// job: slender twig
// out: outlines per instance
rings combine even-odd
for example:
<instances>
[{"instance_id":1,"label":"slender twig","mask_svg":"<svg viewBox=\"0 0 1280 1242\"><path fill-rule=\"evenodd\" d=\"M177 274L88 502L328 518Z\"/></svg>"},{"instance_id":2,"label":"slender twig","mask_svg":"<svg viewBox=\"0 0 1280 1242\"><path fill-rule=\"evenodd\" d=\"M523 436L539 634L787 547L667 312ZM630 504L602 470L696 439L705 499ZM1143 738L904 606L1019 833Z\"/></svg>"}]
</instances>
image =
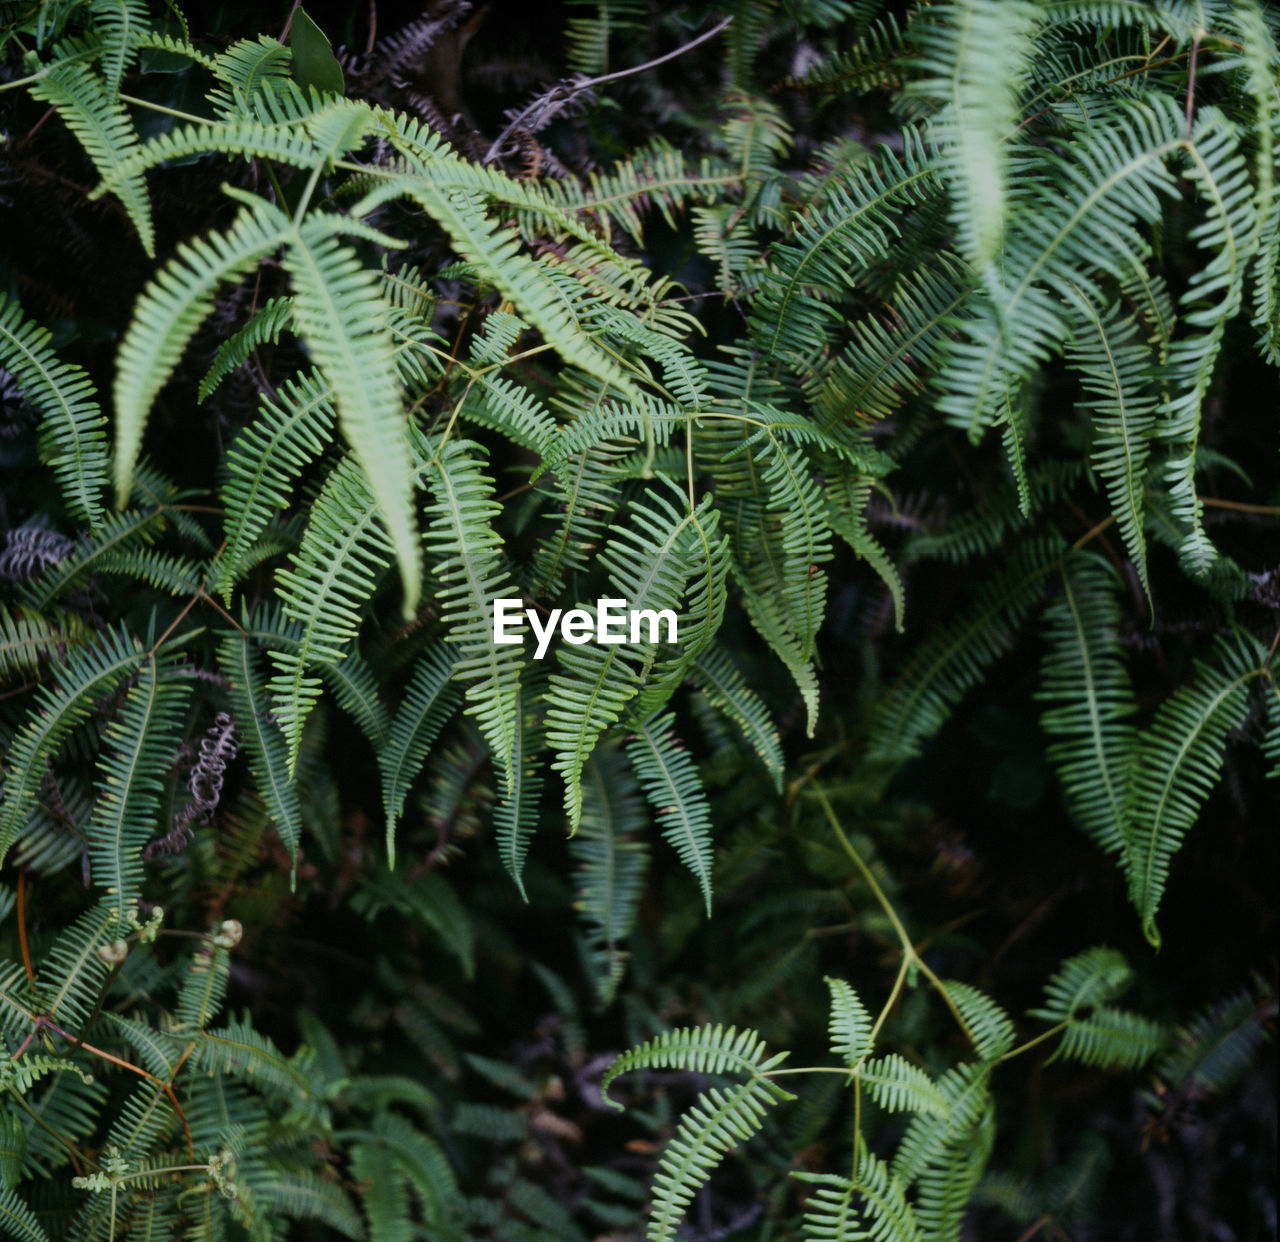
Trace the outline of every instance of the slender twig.
<instances>
[{"instance_id":1,"label":"slender twig","mask_svg":"<svg viewBox=\"0 0 1280 1242\"><path fill-rule=\"evenodd\" d=\"M35 977L30 955L26 928L25 905L25 894L26 874L25 869L20 869L18 875L16 906L17 922L20 952L25 970L29 981L34 982Z\"/></svg>"},{"instance_id":2,"label":"slender twig","mask_svg":"<svg viewBox=\"0 0 1280 1242\"><path fill-rule=\"evenodd\" d=\"M722 32L732 21L732 17L727 17L690 41L668 53L639 65L616 71L593 78L569 83L570 92L577 94L599 85L641 73L679 57ZM493 142L481 162L488 165L495 158L505 142L527 117L538 108L546 97L545 92L516 115Z\"/></svg>"}]
</instances>

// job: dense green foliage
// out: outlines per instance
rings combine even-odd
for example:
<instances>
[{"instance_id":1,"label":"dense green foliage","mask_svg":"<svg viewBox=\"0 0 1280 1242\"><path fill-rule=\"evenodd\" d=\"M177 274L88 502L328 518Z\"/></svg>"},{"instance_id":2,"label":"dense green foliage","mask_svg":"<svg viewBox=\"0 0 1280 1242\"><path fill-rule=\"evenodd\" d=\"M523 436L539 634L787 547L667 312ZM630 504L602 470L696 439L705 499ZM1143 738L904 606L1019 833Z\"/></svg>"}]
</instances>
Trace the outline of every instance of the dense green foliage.
<instances>
[{"instance_id":1,"label":"dense green foliage","mask_svg":"<svg viewBox=\"0 0 1280 1242\"><path fill-rule=\"evenodd\" d=\"M29 1242L266 1238L803 1237L818 1242L940 1242L968 1237L1268 1236L1266 1045L1275 1014L1268 871L1280 746L1275 369L1280 360L1280 58L1274 14L1253 1L962 0L912 7L856 0L682 6L585 0L503 44L496 17L447 2L388 32L349 11L244 13L124 0L0 5L8 263L1 272L0 746L0 1233ZM654 627L627 644L494 644L494 600L517 597L542 616L612 598L679 616L678 642ZM1217 1177L1211 1127L1233 1132L1232 1168ZM1180 1160L1212 1171L1179 1189Z\"/></svg>"}]
</instances>

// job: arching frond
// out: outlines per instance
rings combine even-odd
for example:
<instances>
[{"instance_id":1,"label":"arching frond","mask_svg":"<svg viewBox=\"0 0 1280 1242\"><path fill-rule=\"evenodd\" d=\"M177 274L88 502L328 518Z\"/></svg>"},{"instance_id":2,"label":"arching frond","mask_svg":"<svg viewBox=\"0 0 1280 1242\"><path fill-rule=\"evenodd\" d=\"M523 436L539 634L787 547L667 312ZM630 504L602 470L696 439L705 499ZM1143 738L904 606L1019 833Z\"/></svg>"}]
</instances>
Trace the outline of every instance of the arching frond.
<instances>
[{"instance_id":1,"label":"arching frond","mask_svg":"<svg viewBox=\"0 0 1280 1242\"><path fill-rule=\"evenodd\" d=\"M103 416L92 382L82 368L61 362L53 350L49 333L23 316L20 306L4 293L0 293L0 366L13 375L26 398L42 414L41 455L57 476L72 515L95 526L102 520L102 494L108 473Z\"/></svg>"}]
</instances>

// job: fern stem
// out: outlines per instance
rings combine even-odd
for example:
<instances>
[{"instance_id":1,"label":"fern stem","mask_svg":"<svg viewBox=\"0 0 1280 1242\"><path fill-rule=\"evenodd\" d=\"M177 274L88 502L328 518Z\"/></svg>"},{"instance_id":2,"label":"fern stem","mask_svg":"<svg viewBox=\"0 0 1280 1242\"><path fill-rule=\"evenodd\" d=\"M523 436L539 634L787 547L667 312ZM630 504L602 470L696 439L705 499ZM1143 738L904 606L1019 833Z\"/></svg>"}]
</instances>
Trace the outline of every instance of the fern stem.
<instances>
[{"instance_id":1,"label":"fern stem","mask_svg":"<svg viewBox=\"0 0 1280 1242\"><path fill-rule=\"evenodd\" d=\"M155 112L171 116L179 120L195 124L204 125L211 125L211 118L205 117L168 107L143 98L129 95L122 92L118 97L122 102L145 108Z\"/></svg>"},{"instance_id":2,"label":"fern stem","mask_svg":"<svg viewBox=\"0 0 1280 1242\"><path fill-rule=\"evenodd\" d=\"M1042 1043L1054 1037L1070 1025L1069 1021L1063 1021L998 1058L996 1063L999 1064L1014 1058Z\"/></svg>"},{"instance_id":3,"label":"fern stem","mask_svg":"<svg viewBox=\"0 0 1280 1242\"><path fill-rule=\"evenodd\" d=\"M820 786L814 784L813 789L823 808L825 814L842 847L860 871L897 933L906 959L915 964L937 991L959 1026L971 1043L975 1043L972 1031L939 978L916 951L913 943L895 910L868 867L854 848L841 827L833 809Z\"/></svg>"}]
</instances>

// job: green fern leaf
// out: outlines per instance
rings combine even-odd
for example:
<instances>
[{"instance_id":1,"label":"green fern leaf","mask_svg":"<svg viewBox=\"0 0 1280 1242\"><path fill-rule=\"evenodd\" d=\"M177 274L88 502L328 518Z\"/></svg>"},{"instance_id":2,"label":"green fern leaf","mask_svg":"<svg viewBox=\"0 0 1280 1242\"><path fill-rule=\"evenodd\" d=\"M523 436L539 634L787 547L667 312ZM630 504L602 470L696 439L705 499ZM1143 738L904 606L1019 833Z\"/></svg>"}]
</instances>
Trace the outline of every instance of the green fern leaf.
<instances>
[{"instance_id":1,"label":"green fern leaf","mask_svg":"<svg viewBox=\"0 0 1280 1242\"><path fill-rule=\"evenodd\" d=\"M432 466L427 477L432 500L426 507L428 518L425 540L433 571L441 584L438 594L449 641L459 650L452 677L465 684L466 713L474 717L493 754L507 789L515 787L515 752L520 681L524 662L520 648L495 643L494 614L495 600L515 595L500 560L501 542L491 523L500 511L492 484L477 461L478 446L466 441L451 440L438 445L430 455Z\"/></svg>"},{"instance_id":2,"label":"green fern leaf","mask_svg":"<svg viewBox=\"0 0 1280 1242\"><path fill-rule=\"evenodd\" d=\"M183 246L146 287L135 306L134 315L120 347L114 390L116 429L115 481L117 501L122 506L128 494L146 419L154 399L178 363L183 351L212 306L217 285L250 269L261 258L281 245L289 228L287 218L266 200L253 199L226 233L213 233Z\"/></svg>"},{"instance_id":3,"label":"green fern leaf","mask_svg":"<svg viewBox=\"0 0 1280 1242\"><path fill-rule=\"evenodd\" d=\"M1140 734L1131 826L1127 842L1126 865L1131 900L1140 917L1147 940L1158 948L1161 940L1154 920L1164 891L1172 857L1197 817L1200 807L1219 778L1229 733L1242 725L1248 709L1249 683L1264 673L1265 661L1255 642L1238 631L1235 648L1219 639L1216 665L1200 664L1197 679L1163 703L1149 729Z\"/></svg>"},{"instance_id":4,"label":"green fern leaf","mask_svg":"<svg viewBox=\"0 0 1280 1242\"><path fill-rule=\"evenodd\" d=\"M607 743L596 748L584 769L582 818L579 831L568 843L575 866L576 909L586 928L586 939L600 1003L610 1003L626 968L628 955L623 947L637 920L649 863L649 850L639 834L645 822L641 797L632 775L616 745Z\"/></svg>"},{"instance_id":5,"label":"green fern leaf","mask_svg":"<svg viewBox=\"0 0 1280 1242\"><path fill-rule=\"evenodd\" d=\"M240 635L228 635L219 647L219 663L228 681L233 717L247 753L256 788L292 859L296 862L301 829L301 807L296 784L290 779L287 746L279 728L272 720L260 657L246 638Z\"/></svg>"},{"instance_id":6,"label":"green fern leaf","mask_svg":"<svg viewBox=\"0 0 1280 1242\"><path fill-rule=\"evenodd\" d=\"M752 748L767 768L777 791L782 792L784 762L779 735L762 700L750 689L726 652L719 648L711 648L698 656L691 669L694 681L716 707L738 725Z\"/></svg>"},{"instance_id":7,"label":"green fern leaf","mask_svg":"<svg viewBox=\"0 0 1280 1242\"><path fill-rule=\"evenodd\" d=\"M112 910L116 921L109 930L111 937L123 936L135 911L141 890L143 849L156 832L165 780L172 757L180 744L190 686L174 679L171 669L162 668L153 657L145 663L136 682L130 688L119 717L106 730L98 763L99 798L87 831L92 880L103 892L102 903Z\"/></svg>"},{"instance_id":8,"label":"green fern leaf","mask_svg":"<svg viewBox=\"0 0 1280 1242\"><path fill-rule=\"evenodd\" d=\"M926 76L912 83L908 93L936 98L942 106L929 123L929 141L938 148L951 190L953 225L960 251L978 273L988 272L1001 247L1007 213L1008 137L1017 131L1018 97L1034 54L1033 37L1039 15L1035 4L1008 0L961 0L931 7L910 27L918 50L917 63Z\"/></svg>"},{"instance_id":9,"label":"green fern leaf","mask_svg":"<svg viewBox=\"0 0 1280 1242\"><path fill-rule=\"evenodd\" d=\"M71 514L96 527L102 518L102 493L107 477L105 422L92 382L80 367L61 362L52 350L48 331L24 318L17 302L0 292L0 366L11 373L27 399L43 417L41 432L41 456L57 477Z\"/></svg>"},{"instance_id":10,"label":"green fern leaf","mask_svg":"<svg viewBox=\"0 0 1280 1242\"><path fill-rule=\"evenodd\" d=\"M68 127L80 142L101 177L111 182L112 189L134 226L147 256L154 256L155 235L147 189L140 172L129 172L123 167L130 154L138 149L138 139L130 117L111 89L85 64L68 58L48 65L30 89L34 97L54 106Z\"/></svg>"},{"instance_id":11,"label":"green fern leaf","mask_svg":"<svg viewBox=\"0 0 1280 1242\"><path fill-rule=\"evenodd\" d=\"M1084 1010L1093 1009L1119 996L1128 988L1133 976L1125 960L1116 950L1099 946L1084 951L1065 961L1045 986L1045 1003L1041 1008L1029 1011L1031 1015L1052 1022L1068 1021Z\"/></svg>"},{"instance_id":12,"label":"green fern leaf","mask_svg":"<svg viewBox=\"0 0 1280 1242\"><path fill-rule=\"evenodd\" d=\"M1075 553L1060 568L1062 591L1045 612L1050 648L1044 661L1037 699L1050 704L1040 719L1045 732L1056 739L1046 752L1061 781L1068 806L1087 833L1107 852L1123 853L1128 828L1135 730L1128 720L1135 706L1119 643L1120 611L1114 576L1106 562L1086 553Z\"/></svg>"},{"instance_id":13,"label":"green fern leaf","mask_svg":"<svg viewBox=\"0 0 1280 1242\"><path fill-rule=\"evenodd\" d=\"M831 996L831 1009L829 1023L829 1045L832 1052L853 1069L869 1055L872 1047L871 1035L873 1026L871 1016L851 986L843 980L825 977Z\"/></svg>"},{"instance_id":14,"label":"green fern leaf","mask_svg":"<svg viewBox=\"0 0 1280 1242\"><path fill-rule=\"evenodd\" d=\"M41 687L36 696L40 711L32 715L10 743L6 760L0 812L0 862L13 844L33 807L48 763L73 726L90 714L95 698L114 689L141 664L144 655L135 640L124 630L115 634L108 632L92 645L70 651L56 687Z\"/></svg>"},{"instance_id":15,"label":"green fern leaf","mask_svg":"<svg viewBox=\"0 0 1280 1242\"><path fill-rule=\"evenodd\" d=\"M447 648L436 646L419 658L403 700L390 726L387 744L379 753L378 760L382 778L382 794L385 811L389 866L394 866L394 833L410 784L420 770L442 726L456 705L457 698L451 679L454 663Z\"/></svg>"},{"instance_id":16,"label":"green fern leaf","mask_svg":"<svg viewBox=\"0 0 1280 1242\"><path fill-rule=\"evenodd\" d=\"M299 332L335 394L340 425L387 525L404 586L404 615L412 616L420 593L421 559L413 514L414 466L400 400L394 353L378 276L364 267L354 252L331 235L337 221L327 216L309 217L290 237L287 262L294 290L294 316Z\"/></svg>"},{"instance_id":17,"label":"green fern leaf","mask_svg":"<svg viewBox=\"0 0 1280 1242\"><path fill-rule=\"evenodd\" d=\"M713 856L710 808L693 762L673 732L674 714L669 713L636 727L635 735L626 743L627 753L637 777L657 818L660 830L698 881L709 916L711 907L711 873Z\"/></svg>"}]
</instances>

